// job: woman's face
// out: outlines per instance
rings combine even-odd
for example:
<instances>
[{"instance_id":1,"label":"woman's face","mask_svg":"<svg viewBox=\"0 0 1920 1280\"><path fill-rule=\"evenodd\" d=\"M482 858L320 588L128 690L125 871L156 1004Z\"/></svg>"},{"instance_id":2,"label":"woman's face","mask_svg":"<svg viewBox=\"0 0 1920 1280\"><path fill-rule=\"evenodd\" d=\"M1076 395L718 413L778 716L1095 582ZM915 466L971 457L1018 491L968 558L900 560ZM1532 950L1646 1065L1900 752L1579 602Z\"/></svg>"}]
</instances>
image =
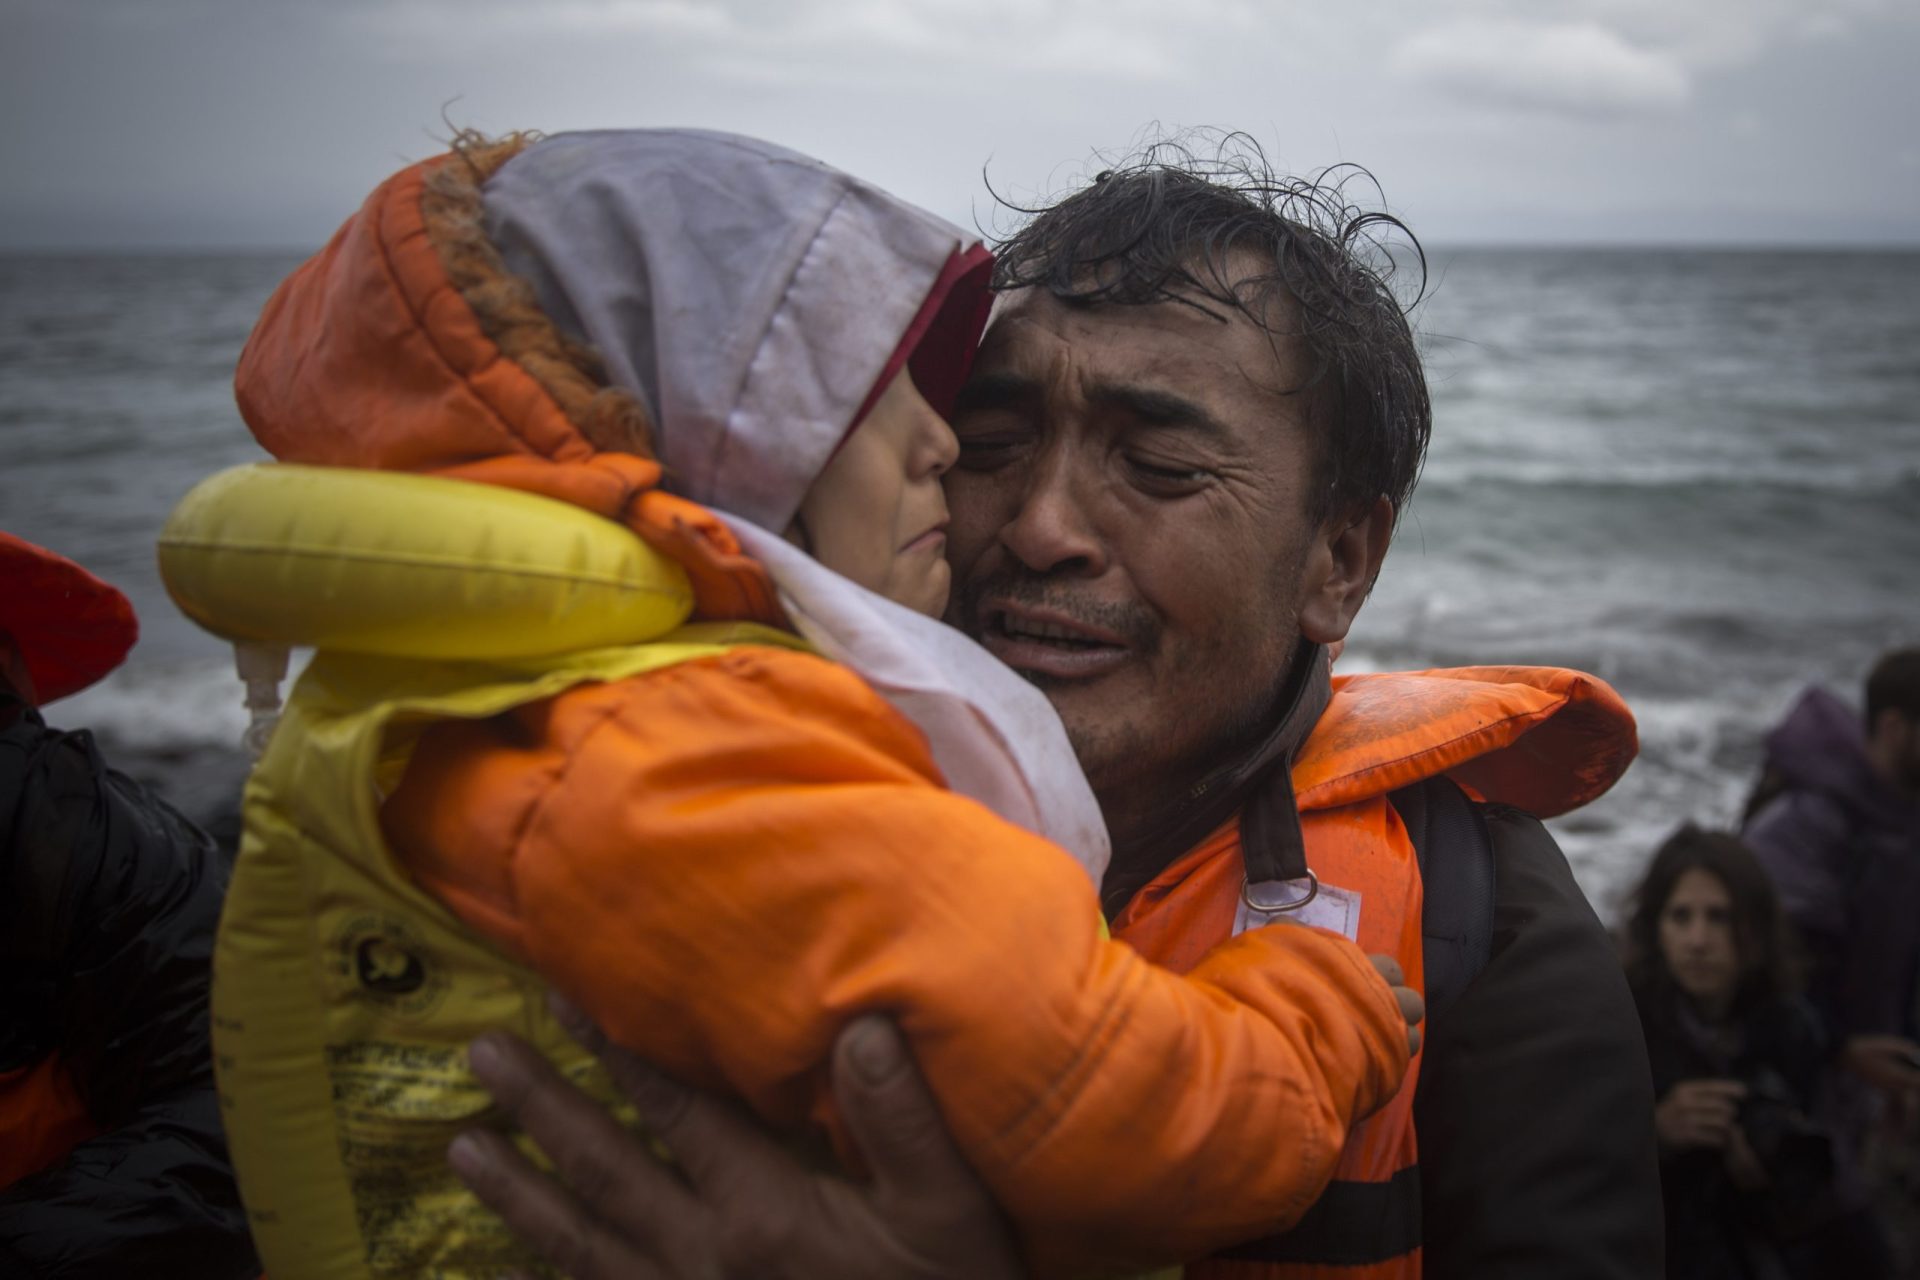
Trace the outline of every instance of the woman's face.
<instances>
[{"instance_id":1,"label":"woman's face","mask_svg":"<svg viewBox=\"0 0 1920 1280\"><path fill-rule=\"evenodd\" d=\"M1677 986L1698 1005L1710 1010L1723 1010L1730 1003L1739 982L1740 966L1734 932L1731 894L1722 880L1712 872L1696 867L1685 871L1677 880L1658 918L1661 955Z\"/></svg>"},{"instance_id":2,"label":"woman's face","mask_svg":"<svg viewBox=\"0 0 1920 1280\"><path fill-rule=\"evenodd\" d=\"M906 607L937 617L943 611L951 583L945 556L948 510L939 478L954 462L958 447L952 430L921 396L907 371L900 371L808 490L788 536L826 567Z\"/></svg>"}]
</instances>

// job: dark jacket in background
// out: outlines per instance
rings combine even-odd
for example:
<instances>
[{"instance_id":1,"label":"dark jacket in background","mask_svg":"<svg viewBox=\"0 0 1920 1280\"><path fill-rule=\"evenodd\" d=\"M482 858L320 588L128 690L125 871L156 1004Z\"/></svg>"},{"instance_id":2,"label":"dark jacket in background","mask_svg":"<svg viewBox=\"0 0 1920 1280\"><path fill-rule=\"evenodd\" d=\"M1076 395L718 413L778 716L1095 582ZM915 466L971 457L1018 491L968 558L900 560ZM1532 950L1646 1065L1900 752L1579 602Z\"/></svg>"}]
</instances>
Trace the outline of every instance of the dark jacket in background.
<instances>
[{"instance_id":1,"label":"dark jacket in background","mask_svg":"<svg viewBox=\"0 0 1920 1280\"><path fill-rule=\"evenodd\" d=\"M1810 967L1808 994L1834 1043L1859 1034L1915 1034L1915 987L1920 968L1920 878L1920 808L1902 799L1874 770L1866 754L1865 730L1859 713L1823 689L1808 689L1766 740L1766 789L1776 792L1753 812L1742 833L1778 888L1783 908L1805 941Z\"/></svg>"},{"instance_id":2,"label":"dark jacket in background","mask_svg":"<svg viewBox=\"0 0 1920 1280\"><path fill-rule=\"evenodd\" d=\"M0 1190L0 1277L222 1280L259 1274L224 1145L209 1047L208 1002L211 948L229 867L211 840L173 809L103 763L89 733L55 731L0 685L0 1072L23 1068L59 1053L98 1133L43 1169Z\"/></svg>"},{"instance_id":3,"label":"dark jacket in background","mask_svg":"<svg viewBox=\"0 0 1920 1280\"><path fill-rule=\"evenodd\" d=\"M1636 991L1657 1098L1687 1079L1734 1079L1749 1087L1739 1123L1774 1184L1764 1191L1741 1191L1727 1176L1720 1151L1700 1150L1664 1154L1661 1163L1670 1280L1738 1280L1782 1275L1819 1276L1800 1265L1819 1228L1838 1215L1832 1138L1810 1121L1827 1048L1816 1014L1804 1001L1783 997L1770 1000L1736 1019L1732 1044L1716 1045L1704 1028L1688 1020L1673 989Z\"/></svg>"}]
</instances>

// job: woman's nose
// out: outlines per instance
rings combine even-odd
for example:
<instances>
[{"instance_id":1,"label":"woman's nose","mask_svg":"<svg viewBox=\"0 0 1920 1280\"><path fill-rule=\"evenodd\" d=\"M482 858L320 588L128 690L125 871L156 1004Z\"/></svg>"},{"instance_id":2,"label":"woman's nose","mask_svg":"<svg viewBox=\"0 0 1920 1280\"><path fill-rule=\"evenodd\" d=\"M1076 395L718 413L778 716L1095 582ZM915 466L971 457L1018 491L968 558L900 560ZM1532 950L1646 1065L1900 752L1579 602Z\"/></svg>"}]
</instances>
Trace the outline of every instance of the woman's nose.
<instances>
[{"instance_id":1,"label":"woman's nose","mask_svg":"<svg viewBox=\"0 0 1920 1280\"><path fill-rule=\"evenodd\" d=\"M953 466L958 457L958 443L956 435L946 419L936 412L929 410L930 423L923 444L928 461L928 470L933 477L941 476Z\"/></svg>"}]
</instances>

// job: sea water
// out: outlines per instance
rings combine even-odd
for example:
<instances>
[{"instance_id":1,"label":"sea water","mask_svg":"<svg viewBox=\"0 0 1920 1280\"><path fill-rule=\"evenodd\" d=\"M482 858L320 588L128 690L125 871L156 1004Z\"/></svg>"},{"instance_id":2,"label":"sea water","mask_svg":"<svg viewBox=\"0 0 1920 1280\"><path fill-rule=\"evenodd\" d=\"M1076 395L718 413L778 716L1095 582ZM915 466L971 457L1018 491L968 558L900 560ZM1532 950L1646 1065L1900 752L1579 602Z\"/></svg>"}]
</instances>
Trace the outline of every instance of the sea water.
<instances>
[{"instance_id":1,"label":"sea water","mask_svg":"<svg viewBox=\"0 0 1920 1280\"><path fill-rule=\"evenodd\" d=\"M1423 479L1339 669L1535 663L1581 667L1614 683L1640 718L1642 756L1619 785L1594 806L1551 823L1595 907L1607 919L1661 837L1683 821L1733 821L1759 759L1759 738L1805 684L1823 681L1852 700L1876 653L1920 641L1920 252L1432 250L1428 294L1415 311L1435 403L1434 439ZM227 649L186 622L167 600L154 568L153 540L172 503L207 473L263 457L242 426L231 399L231 369L260 308L295 256L0 257L0 527L74 557L128 592L142 617L142 641L126 665L99 685L50 709L53 723L94 726L113 759L204 813L228 799L244 717Z\"/></svg>"}]
</instances>

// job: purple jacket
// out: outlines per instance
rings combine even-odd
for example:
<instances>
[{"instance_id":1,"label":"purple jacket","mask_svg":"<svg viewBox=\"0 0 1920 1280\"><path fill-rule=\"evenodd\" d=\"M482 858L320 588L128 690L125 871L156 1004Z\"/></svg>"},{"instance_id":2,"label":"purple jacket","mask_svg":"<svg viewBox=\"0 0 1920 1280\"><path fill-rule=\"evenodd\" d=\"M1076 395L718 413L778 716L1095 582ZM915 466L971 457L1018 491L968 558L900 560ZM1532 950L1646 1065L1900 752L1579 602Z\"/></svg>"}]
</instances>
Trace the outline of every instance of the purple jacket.
<instances>
[{"instance_id":1,"label":"purple jacket","mask_svg":"<svg viewBox=\"0 0 1920 1280\"><path fill-rule=\"evenodd\" d=\"M1868 1033L1915 1034L1916 975L1920 975L1920 942L1911 923L1920 916L1920 808L1903 799L1870 765L1861 714L1824 689L1810 687L1766 740L1766 767L1772 781L1785 787L1751 816L1743 834L1775 882L1785 910L1806 943L1812 968L1809 994L1835 1038Z\"/></svg>"}]
</instances>

